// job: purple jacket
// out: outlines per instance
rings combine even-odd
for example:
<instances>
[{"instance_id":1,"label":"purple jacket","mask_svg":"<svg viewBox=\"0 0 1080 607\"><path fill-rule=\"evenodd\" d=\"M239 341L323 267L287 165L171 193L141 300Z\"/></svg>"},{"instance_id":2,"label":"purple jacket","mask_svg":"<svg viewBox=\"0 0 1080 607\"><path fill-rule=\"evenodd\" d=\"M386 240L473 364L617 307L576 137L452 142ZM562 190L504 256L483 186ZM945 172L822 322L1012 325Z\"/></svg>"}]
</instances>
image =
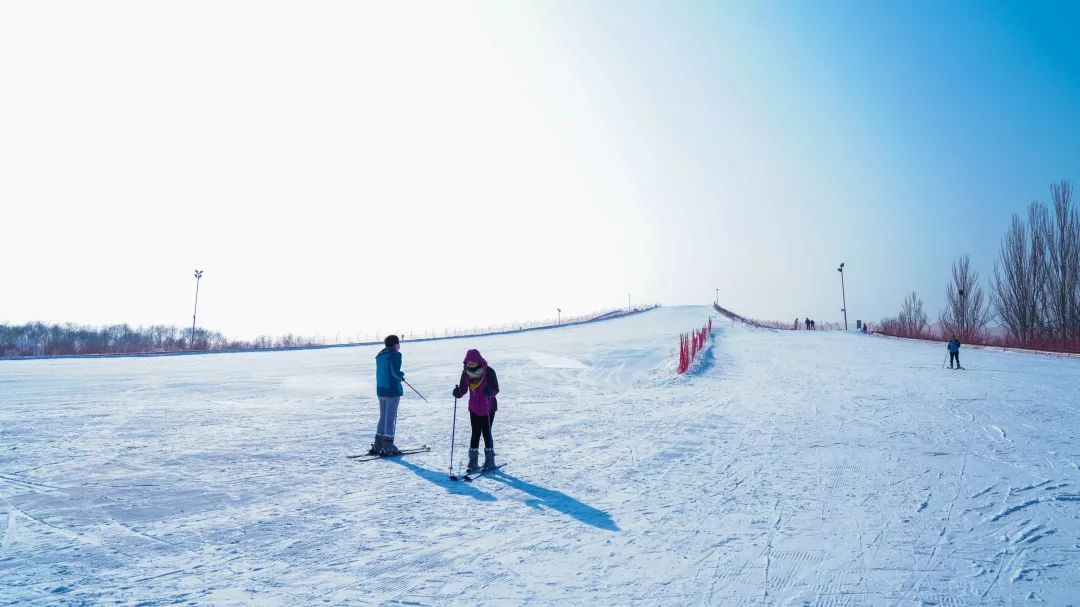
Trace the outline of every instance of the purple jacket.
<instances>
[{"instance_id":1,"label":"purple jacket","mask_svg":"<svg viewBox=\"0 0 1080 607\"><path fill-rule=\"evenodd\" d=\"M463 363L463 367L470 362L478 362L485 371L475 388L470 385L471 380L464 369L459 382L458 391L463 394L467 389L469 393L469 412L479 416L487 416L495 413L497 409L497 401L496 396L499 392L498 378L494 370L488 366L486 361L477 350L473 349L468 351Z\"/></svg>"}]
</instances>

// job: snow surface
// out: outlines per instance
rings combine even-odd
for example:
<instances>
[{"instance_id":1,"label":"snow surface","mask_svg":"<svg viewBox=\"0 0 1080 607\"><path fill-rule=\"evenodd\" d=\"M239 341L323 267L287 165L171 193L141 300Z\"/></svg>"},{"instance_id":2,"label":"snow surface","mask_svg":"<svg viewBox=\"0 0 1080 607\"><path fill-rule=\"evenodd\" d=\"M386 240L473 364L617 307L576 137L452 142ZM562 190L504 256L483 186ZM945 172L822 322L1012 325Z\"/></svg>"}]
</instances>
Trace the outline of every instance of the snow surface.
<instances>
[{"instance_id":1,"label":"snow surface","mask_svg":"<svg viewBox=\"0 0 1080 607\"><path fill-rule=\"evenodd\" d=\"M435 404L403 399L397 444L430 444L434 451L397 460L355 462L344 457L367 448L378 416L372 379L374 348L159 358L5 362L0 370L0 604L518 605L525 604L598 605L946 605L1067 604L1080 598L1080 406L1080 361L1015 353L964 350L965 371L942 370L943 347L835 332L775 332L718 323L714 341L688 376L675 377L677 334L703 325L710 309L684 306L582 327L403 346L407 378ZM466 347L479 347L499 373L503 391L494 430L504 472L463 484L447 480L453 385ZM467 422L463 403L458 412L458 462L464 456Z\"/></svg>"}]
</instances>

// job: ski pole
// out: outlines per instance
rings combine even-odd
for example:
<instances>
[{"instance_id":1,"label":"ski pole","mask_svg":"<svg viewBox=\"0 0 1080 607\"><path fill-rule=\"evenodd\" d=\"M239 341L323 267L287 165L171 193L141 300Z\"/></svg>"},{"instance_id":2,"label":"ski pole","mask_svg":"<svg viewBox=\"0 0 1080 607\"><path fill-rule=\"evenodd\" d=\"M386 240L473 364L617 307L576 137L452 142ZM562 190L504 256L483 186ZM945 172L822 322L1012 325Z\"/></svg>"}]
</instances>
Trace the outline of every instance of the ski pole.
<instances>
[{"instance_id":1,"label":"ski pole","mask_svg":"<svg viewBox=\"0 0 1080 607\"><path fill-rule=\"evenodd\" d=\"M402 378L402 381L407 385L421 398L426 402L430 404L428 400L421 394L412 386L407 381Z\"/></svg>"},{"instance_id":2,"label":"ski pole","mask_svg":"<svg viewBox=\"0 0 1080 607\"><path fill-rule=\"evenodd\" d=\"M457 481L458 477L453 472L453 459L455 447L456 433L456 412L458 399L455 396L454 403L454 410L452 426L452 437L450 458L449 475L450 480Z\"/></svg>"}]
</instances>

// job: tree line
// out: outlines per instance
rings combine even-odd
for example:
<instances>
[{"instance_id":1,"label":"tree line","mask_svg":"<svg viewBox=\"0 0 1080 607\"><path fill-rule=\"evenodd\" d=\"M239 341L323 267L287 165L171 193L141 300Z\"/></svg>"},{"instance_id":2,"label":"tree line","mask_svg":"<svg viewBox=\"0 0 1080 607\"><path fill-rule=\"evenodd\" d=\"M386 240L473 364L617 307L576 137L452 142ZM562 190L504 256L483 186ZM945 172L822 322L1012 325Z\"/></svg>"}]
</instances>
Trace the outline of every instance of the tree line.
<instances>
[{"instance_id":1,"label":"tree line","mask_svg":"<svg viewBox=\"0 0 1080 607\"><path fill-rule=\"evenodd\" d=\"M922 301L914 291L906 297L897 316L881 320L877 331L897 336L943 338L955 335L965 342L1075 352L1080 352L1080 212L1074 204L1072 184L1065 179L1050 185L1050 204L1035 200L1028 206L1026 215L1014 213L1008 230L1002 238L998 258L985 292L967 254L954 261L950 279L946 287L946 304L939 314L937 327L931 326ZM996 320L1005 332L1002 336L991 335L988 326Z\"/></svg>"},{"instance_id":2,"label":"tree line","mask_svg":"<svg viewBox=\"0 0 1080 607\"><path fill-rule=\"evenodd\" d=\"M279 337L261 336L253 340L230 340L220 333L198 328L194 331L167 325L155 325L147 327L132 327L126 324L94 327L71 324L46 324L38 322L19 325L0 325L0 357L121 354L266 349L314 345L316 340L293 335Z\"/></svg>"},{"instance_id":3,"label":"tree line","mask_svg":"<svg viewBox=\"0 0 1080 607\"><path fill-rule=\"evenodd\" d=\"M195 351L259 350L326 345L328 341L319 336L307 337L292 334L276 337L264 335L251 340L228 339L220 333L198 328L192 333L191 329L165 325L135 327L125 324L95 327L72 324L48 324L38 322L19 325L0 325L0 358L42 356L165 353ZM599 312L554 320L522 322L482 328L434 330L420 332L406 331L399 333L403 339L443 338L520 330L578 323L620 315L630 311L623 309L608 309ZM656 308L659 303L632 309L638 311ZM376 331L375 342L380 341L382 334ZM356 334L356 342L361 341L361 334ZM339 344L340 340L336 339L330 343Z\"/></svg>"}]
</instances>

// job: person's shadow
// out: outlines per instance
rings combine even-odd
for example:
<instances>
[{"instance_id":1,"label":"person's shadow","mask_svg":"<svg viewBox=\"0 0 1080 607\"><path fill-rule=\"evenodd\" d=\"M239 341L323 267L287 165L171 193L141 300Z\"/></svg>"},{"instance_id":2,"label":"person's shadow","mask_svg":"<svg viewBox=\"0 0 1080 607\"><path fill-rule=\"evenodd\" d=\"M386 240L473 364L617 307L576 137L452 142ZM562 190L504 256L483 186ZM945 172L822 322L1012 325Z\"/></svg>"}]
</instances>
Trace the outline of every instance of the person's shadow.
<instances>
[{"instance_id":1,"label":"person's shadow","mask_svg":"<svg viewBox=\"0 0 1080 607\"><path fill-rule=\"evenodd\" d=\"M421 467L409 462L403 458L388 458L388 460L403 467L417 476L442 488L451 494L469 496L481 501L496 501L496 497L479 489L472 483L461 481L450 481L447 472L440 472Z\"/></svg>"},{"instance_id":2,"label":"person's shadow","mask_svg":"<svg viewBox=\"0 0 1080 607\"><path fill-rule=\"evenodd\" d=\"M501 470L496 471L485 474L484 478L499 482L532 496L534 499L525 500L526 504L534 508L546 507L573 517L584 523L604 530L615 531L620 530L610 515L603 511L588 505L559 491L549 489L530 483L506 473Z\"/></svg>"}]
</instances>

